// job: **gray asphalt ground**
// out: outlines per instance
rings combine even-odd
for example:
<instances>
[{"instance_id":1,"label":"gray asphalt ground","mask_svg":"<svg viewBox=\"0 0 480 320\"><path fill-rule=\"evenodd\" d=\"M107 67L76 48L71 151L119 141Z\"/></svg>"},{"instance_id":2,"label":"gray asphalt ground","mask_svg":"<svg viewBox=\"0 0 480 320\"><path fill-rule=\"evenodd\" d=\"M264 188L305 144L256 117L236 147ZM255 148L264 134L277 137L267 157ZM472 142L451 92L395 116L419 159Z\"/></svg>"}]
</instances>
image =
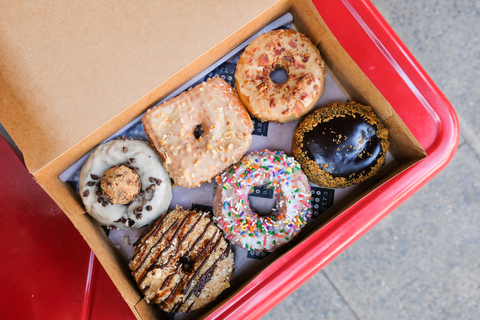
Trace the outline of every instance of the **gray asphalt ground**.
<instances>
[{"instance_id":1,"label":"gray asphalt ground","mask_svg":"<svg viewBox=\"0 0 480 320\"><path fill-rule=\"evenodd\" d=\"M359 240L267 314L262 319L346 319L350 320L367 319L480 319L480 149L477 136L480 132L480 13L480 0L372 0L373 3L450 101L458 114L461 130L460 146L453 160L443 171Z\"/></svg>"}]
</instances>

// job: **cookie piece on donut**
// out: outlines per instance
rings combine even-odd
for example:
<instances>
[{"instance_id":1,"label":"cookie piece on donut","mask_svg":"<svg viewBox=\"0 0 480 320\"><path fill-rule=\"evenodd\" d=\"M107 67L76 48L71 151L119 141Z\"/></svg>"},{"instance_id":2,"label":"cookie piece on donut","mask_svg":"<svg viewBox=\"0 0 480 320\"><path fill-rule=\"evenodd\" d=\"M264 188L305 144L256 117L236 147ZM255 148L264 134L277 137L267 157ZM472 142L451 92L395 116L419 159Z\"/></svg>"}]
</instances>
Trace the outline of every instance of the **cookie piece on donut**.
<instances>
[{"instance_id":1,"label":"cookie piece on donut","mask_svg":"<svg viewBox=\"0 0 480 320\"><path fill-rule=\"evenodd\" d=\"M237 91L242 101L253 116L263 121L272 121L285 122L298 119L314 107L324 92L325 82L325 74L324 61L315 45L304 35L292 29L281 29L262 34L250 43L240 57L235 74ZM278 69L283 69L288 75L286 82L279 84L274 83L270 77L271 72Z\"/></svg>"},{"instance_id":2,"label":"cookie piece on donut","mask_svg":"<svg viewBox=\"0 0 480 320\"><path fill-rule=\"evenodd\" d=\"M90 154L81 171L79 181L79 191L87 212L101 224L111 229L136 229L151 223L167 210L172 198L171 184L170 179L162 164L162 160L148 142L137 140L131 140L120 137L100 145Z\"/></svg>"},{"instance_id":3,"label":"cookie piece on donut","mask_svg":"<svg viewBox=\"0 0 480 320\"><path fill-rule=\"evenodd\" d=\"M344 188L364 181L376 174L384 163L389 146L388 135L388 129L384 126L371 107L356 102L340 103L331 104L323 108L315 110L302 121L294 132L293 147L293 155L301 165L304 171L312 182L320 186L330 188Z\"/></svg>"},{"instance_id":4,"label":"cookie piece on donut","mask_svg":"<svg viewBox=\"0 0 480 320\"><path fill-rule=\"evenodd\" d=\"M134 245L136 248L129 264L133 276L142 292L147 303L152 303L156 304L165 311L171 313L192 311L203 307L214 300L224 290L230 286L230 281L233 277L234 261L234 255L229 242L225 240L223 232L213 222L208 213L186 210L179 207L159 218L139 239Z\"/></svg>"},{"instance_id":5,"label":"cookie piece on donut","mask_svg":"<svg viewBox=\"0 0 480 320\"><path fill-rule=\"evenodd\" d=\"M290 157L279 151L275 152L265 150L248 153L242 160L217 178L218 185L214 197L213 210L215 218L218 224L223 226L228 240L245 249L253 251L272 251L290 241L304 227L311 216L311 189L307 178L294 158ZM250 204L249 195L254 192L254 188L264 186L274 189L276 204L270 214L258 214Z\"/></svg>"},{"instance_id":6,"label":"cookie piece on donut","mask_svg":"<svg viewBox=\"0 0 480 320\"><path fill-rule=\"evenodd\" d=\"M164 161L166 169L177 185L187 188L195 187L211 179L239 160L248 149L251 143L253 126L250 116L240 100L235 90L227 83L219 77L215 77L147 111L142 120L145 131ZM198 132L199 127L203 132L199 137Z\"/></svg>"}]
</instances>

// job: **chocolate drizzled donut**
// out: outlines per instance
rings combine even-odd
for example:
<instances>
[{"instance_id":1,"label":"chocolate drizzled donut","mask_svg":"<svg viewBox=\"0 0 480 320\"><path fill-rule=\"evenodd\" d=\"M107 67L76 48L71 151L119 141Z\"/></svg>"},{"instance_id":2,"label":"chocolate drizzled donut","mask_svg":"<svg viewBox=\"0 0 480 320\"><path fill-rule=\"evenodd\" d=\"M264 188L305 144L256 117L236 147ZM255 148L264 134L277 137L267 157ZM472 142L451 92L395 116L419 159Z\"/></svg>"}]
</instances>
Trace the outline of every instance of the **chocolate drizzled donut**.
<instances>
[{"instance_id":1,"label":"chocolate drizzled donut","mask_svg":"<svg viewBox=\"0 0 480 320\"><path fill-rule=\"evenodd\" d=\"M234 255L229 242L224 239L223 232L213 222L208 213L193 211L187 211L179 207L159 218L139 239L134 245L135 250L129 265L133 276L142 292L147 303L157 304L160 308L169 313L184 312L201 308L214 300L224 290L230 286L229 282L233 276L234 260Z\"/></svg>"}]
</instances>

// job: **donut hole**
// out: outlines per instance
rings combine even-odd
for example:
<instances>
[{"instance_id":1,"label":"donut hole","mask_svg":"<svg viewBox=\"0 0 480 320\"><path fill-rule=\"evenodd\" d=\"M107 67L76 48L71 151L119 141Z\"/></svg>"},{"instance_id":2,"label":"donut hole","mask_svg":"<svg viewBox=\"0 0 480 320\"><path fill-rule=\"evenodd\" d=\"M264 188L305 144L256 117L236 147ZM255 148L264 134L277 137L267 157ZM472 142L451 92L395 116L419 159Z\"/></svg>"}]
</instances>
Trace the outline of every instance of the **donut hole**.
<instances>
[{"instance_id":1,"label":"donut hole","mask_svg":"<svg viewBox=\"0 0 480 320\"><path fill-rule=\"evenodd\" d=\"M275 69L270 72L269 76L273 83L280 85L288 81L289 76L285 68L281 66L276 66Z\"/></svg>"},{"instance_id":2,"label":"donut hole","mask_svg":"<svg viewBox=\"0 0 480 320\"><path fill-rule=\"evenodd\" d=\"M269 188L265 186L257 186L252 188L249 194L248 199L250 205L255 213L256 213L260 216L270 216L275 215L277 201L274 195L273 189Z\"/></svg>"},{"instance_id":3,"label":"donut hole","mask_svg":"<svg viewBox=\"0 0 480 320\"><path fill-rule=\"evenodd\" d=\"M202 124L198 124L194 129L193 133L196 139L199 139L202 135L204 132Z\"/></svg>"}]
</instances>

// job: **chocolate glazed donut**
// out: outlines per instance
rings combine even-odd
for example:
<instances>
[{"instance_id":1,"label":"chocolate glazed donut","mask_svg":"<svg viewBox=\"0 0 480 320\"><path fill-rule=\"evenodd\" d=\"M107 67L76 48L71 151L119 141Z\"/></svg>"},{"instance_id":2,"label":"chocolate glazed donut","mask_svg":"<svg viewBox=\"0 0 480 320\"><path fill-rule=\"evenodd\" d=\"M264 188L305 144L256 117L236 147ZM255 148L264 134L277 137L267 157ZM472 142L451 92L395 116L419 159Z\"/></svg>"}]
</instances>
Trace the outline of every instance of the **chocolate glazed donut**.
<instances>
[{"instance_id":1,"label":"chocolate glazed donut","mask_svg":"<svg viewBox=\"0 0 480 320\"><path fill-rule=\"evenodd\" d=\"M301 165L309 180L320 186L332 188L344 188L366 180L376 174L385 161L385 157L389 146L387 130L370 107L355 102L345 103L335 103L315 111L304 119L299 125L294 134L293 145L293 155Z\"/></svg>"}]
</instances>

